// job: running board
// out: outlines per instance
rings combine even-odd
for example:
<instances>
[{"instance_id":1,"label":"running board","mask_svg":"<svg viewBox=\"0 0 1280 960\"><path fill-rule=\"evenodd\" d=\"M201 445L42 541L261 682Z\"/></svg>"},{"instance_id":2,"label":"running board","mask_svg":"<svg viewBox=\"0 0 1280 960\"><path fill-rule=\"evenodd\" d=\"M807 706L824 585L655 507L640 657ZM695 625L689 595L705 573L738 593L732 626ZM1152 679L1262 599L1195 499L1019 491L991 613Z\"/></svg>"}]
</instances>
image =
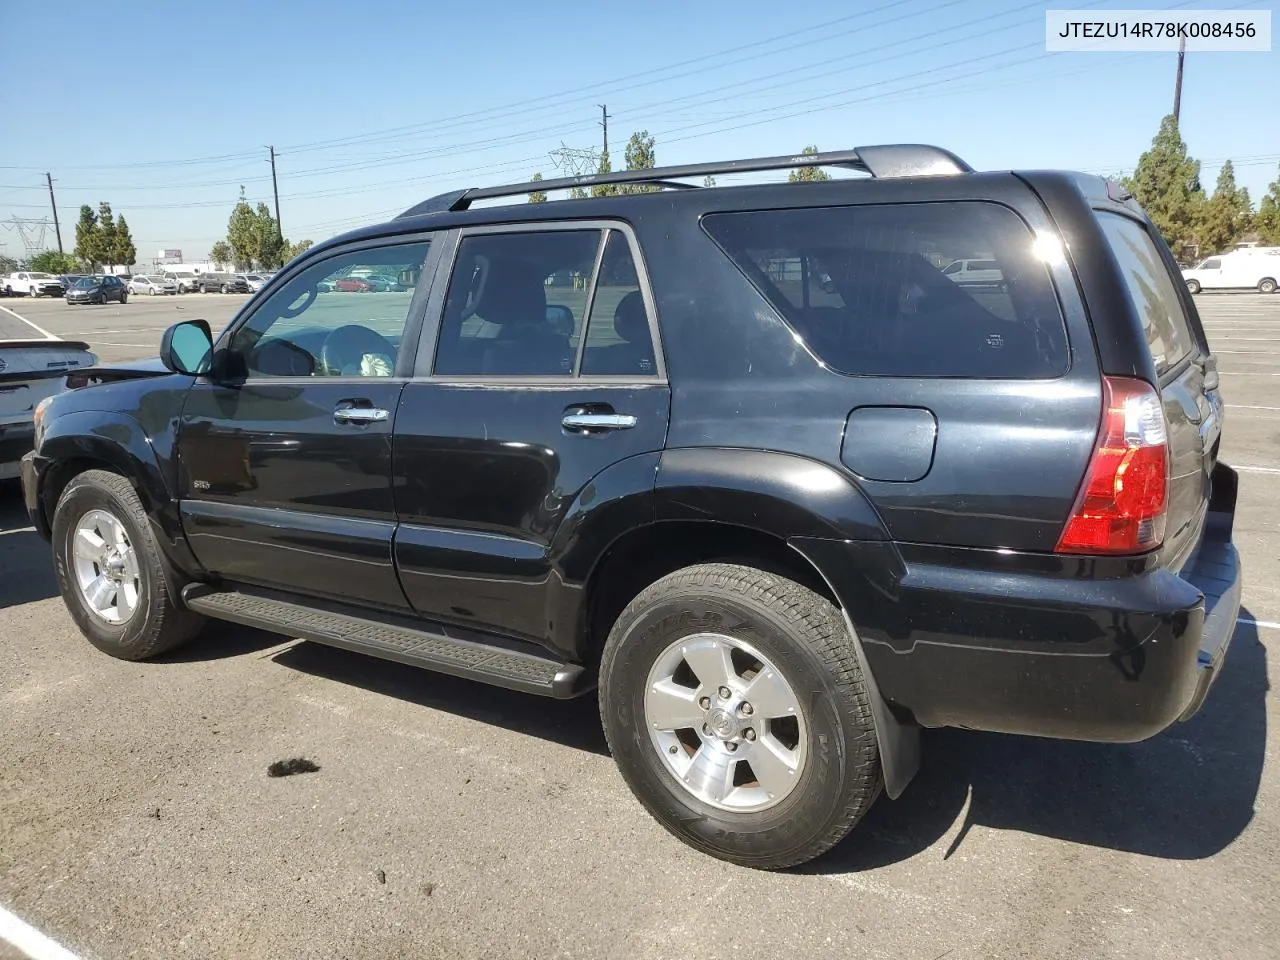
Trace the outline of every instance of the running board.
<instances>
[{"instance_id":1,"label":"running board","mask_svg":"<svg viewBox=\"0 0 1280 960\"><path fill-rule=\"evenodd\" d=\"M187 607L205 616L312 641L510 689L560 699L568 699L582 692L583 666L483 642L480 634L469 634L478 639L464 639L442 632L450 628L437 624L409 625L352 613L322 609L299 602L237 591L219 591L206 584L189 584L181 594Z\"/></svg>"}]
</instances>

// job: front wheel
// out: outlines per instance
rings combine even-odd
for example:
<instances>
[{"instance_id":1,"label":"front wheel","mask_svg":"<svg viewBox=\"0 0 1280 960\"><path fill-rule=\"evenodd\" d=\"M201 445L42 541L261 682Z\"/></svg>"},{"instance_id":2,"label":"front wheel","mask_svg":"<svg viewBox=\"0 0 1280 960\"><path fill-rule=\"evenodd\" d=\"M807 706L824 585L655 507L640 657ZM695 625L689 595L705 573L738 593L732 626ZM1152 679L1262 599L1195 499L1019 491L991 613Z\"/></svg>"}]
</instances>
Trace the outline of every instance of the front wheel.
<instances>
[{"instance_id":1,"label":"front wheel","mask_svg":"<svg viewBox=\"0 0 1280 960\"><path fill-rule=\"evenodd\" d=\"M63 600L82 633L97 648L118 659L141 660L175 648L197 634L204 618L176 604L163 575L161 554L137 494L126 478L106 471L90 470L75 477L64 490L53 515L52 536L55 570Z\"/></svg>"},{"instance_id":2,"label":"front wheel","mask_svg":"<svg viewBox=\"0 0 1280 960\"><path fill-rule=\"evenodd\" d=\"M642 804L667 830L697 849L738 864L767 870L794 866L817 857L839 842L870 808L883 786L874 724L855 646L838 609L829 601L790 579L750 567L726 564L703 564L676 571L644 589L619 616L606 642L600 670L599 699L605 734L623 777Z\"/></svg>"},{"instance_id":3,"label":"front wheel","mask_svg":"<svg viewBox=\"0 0 1280 960\"><path fill-rule=\"evenodd\" d=\"M153 296L157 295L157 291L155 287L151 287L148 291L149 295Z\"/></svg>"},{"instance_id":4,"label":"front wheel","mask_svg":"<svg viewBox=\"0 0 1280 960\"><path fill-rule=\"evenodd\" d=\"M226 294L230 291L226 284L221 285L221 293Z\"/></svg>"},{"instance_id":5,"label":"front wheel","mask_svg":"<svg viewBox=\"0 0 1280 960\"><path fill-rule=\"evenodd\" d=\"M1187 285L1188 291L1193 295L1198 294L1201 290L1201 286L1199 282L1194 280L1188 280Z\"/></svg>"},{"instance_id":6,"label":"front wheel","mask_svg":"<svg viewBox=\"0 0 1280 960\"><path fill-rule=\"evenodd\" d=\"M120 300L119 301L122 305L127 303L128 295L126 292L122 292L120 296Z\"/></svg>"},{"instance_id":7,"label":"front wheel","mask_svg":"<svg viewBox=\"0 0 1280 960\"><path fill-rule=\"evenodd\" d=\"M1265 278L1259 282L1258 287L1259 292L1265 294L1271 294L1276 292L1277 288L1277 281L1272 278Z\"/></svg>"}]
</instances>

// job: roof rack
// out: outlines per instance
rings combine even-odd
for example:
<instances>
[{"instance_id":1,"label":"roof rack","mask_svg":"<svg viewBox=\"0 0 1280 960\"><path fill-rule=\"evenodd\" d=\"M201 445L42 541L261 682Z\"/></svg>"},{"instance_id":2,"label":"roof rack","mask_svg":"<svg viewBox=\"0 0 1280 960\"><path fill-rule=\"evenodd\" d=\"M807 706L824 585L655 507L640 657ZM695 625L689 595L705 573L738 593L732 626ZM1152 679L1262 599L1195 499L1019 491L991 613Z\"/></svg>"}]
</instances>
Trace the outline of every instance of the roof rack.
<instances>
[{"instance_id":1,"label":"roof rack","mask_svg":"<svg viewBox=\"0 0 1280 960\"><path fill-rule=\"evenodd\" d=\"M916 144L890 144L860 147L851 150L702 163L552 179L454 191L435 196L405 211L398 219L430 213L467 210L473 201L582 187L621 184L644 184L671 189L699 189L693 184L678 182L683 179L715 175L820 166L838 167L867 173L878 179L920 176L954 175L972 172L972 168L950 151L935 146Z\"/></svg>"}]
</instances>

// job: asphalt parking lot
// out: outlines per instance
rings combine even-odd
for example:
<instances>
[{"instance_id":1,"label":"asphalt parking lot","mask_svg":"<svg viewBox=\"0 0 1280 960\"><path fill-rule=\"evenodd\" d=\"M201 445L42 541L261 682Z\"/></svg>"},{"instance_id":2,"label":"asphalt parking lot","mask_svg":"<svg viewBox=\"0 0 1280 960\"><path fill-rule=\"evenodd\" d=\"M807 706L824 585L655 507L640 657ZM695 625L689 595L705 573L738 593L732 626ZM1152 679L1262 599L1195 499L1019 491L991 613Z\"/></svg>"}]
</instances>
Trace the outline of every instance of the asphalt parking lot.
<instances>
[{"instance_id":1,"label":"asphalt parking lot","mask_svg":"<svg viewBox=\"0 0 1280 960\"><path fill-rule=\"evenodd\" d=\"M1143 744L1073 744L958 731L926 732L922 771L899 801L883 800L835 852L799 871L764 875L708 859L668 836L633 800L607 755L592 698L565 703L519 695L311 644L222 625L160 662L128 664L101 655L79 636L57 595L46 546L28 527L14 487L0 495L0 905L84 958L430 957L825 958L1275 958L1280 936L1280 738L1268 668L1280 652L1280 296L1241 294L1197 298L1222 369L1227 408L1223 458L1242 470L1235 538L1245 565L1244 609L1223 674L1199 716ZM87 340L106 361L153 355L165 324L202 315L221 328L244 297L193 295L72 309L59 301L0 301L56 336ZM269 779L267 765L293 755L313 759L319 772Z\"/></svg>"}]
</instances>

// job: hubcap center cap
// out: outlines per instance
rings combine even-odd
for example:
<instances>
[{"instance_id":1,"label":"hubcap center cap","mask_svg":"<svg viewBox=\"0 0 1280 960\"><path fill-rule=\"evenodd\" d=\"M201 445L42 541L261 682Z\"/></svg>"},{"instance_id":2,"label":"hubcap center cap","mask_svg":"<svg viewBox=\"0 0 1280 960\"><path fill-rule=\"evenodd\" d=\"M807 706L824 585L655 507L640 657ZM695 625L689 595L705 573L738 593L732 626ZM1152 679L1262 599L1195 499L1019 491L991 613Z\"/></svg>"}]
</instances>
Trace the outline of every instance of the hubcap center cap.
<instances>
[{"instance_id":1,"label":"hubcap center cap","mask_svg":"<svg viewBox=\"0 0 1280 960\"><path fill-rule=\"evenodd\" d=\"M103 562L104 569L108 577L113 580L121 580L125 572L125 559L119 552L113 551L106 555Z\"/></svg>"},{"instance_id":2,"label":"hubcap center cap","mask_svg":"<svg viewBox=\"0 0 1280 960\"><path fill-rule=\"evenodd\" d=\"M737 723L733 715L725 709L717 707L711 710L707 716L707 726L714 735L723 740L733 739L737 732Z\"/></svg>"}]
</instances>

